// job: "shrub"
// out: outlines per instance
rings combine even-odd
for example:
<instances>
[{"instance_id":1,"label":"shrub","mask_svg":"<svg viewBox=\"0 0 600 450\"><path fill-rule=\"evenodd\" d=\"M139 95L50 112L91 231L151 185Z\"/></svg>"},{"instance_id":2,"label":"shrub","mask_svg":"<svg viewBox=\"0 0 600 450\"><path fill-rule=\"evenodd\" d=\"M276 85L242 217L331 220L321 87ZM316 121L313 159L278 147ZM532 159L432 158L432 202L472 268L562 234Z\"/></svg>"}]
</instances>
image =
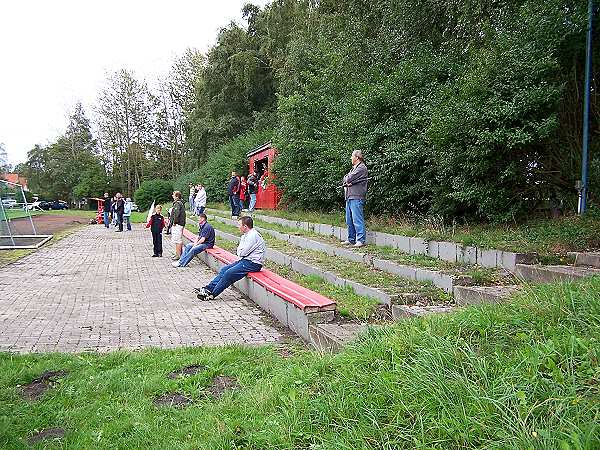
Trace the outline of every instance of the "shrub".
<instances>
[{"instance_id":1,"label":"shrub","mask_svg":"<svg viewBox=\"0 0 600 450\"><path fill-rule=\"evenodd\" d=\"M150 207L153 201L157 203L170 203L173 190L173 184L171 181L156 179L158 180L152 180L144 181L135 192L134 197L136 204L142 209L146 209ZM183 198L186 198L185 192L183 192Z\"/></svg>"},{"instance_id":2,"label":"shrub","mask_svg":"<svg viewBox=\"0 0 600 450\"><path fill-rule=\"evenodd\" d=\"M186 199L189 192L189 183L201 183L205 186L208 201L215 202L227 200L227 184L230 178L231 171L235 170L241 175L248 175L248 160L246 155L249 151L271 139L272 131L253 131L239 136L230 142L220 147L209 156L208 160L197 169L192 172L182 175L173 182L175 189L180 190Z\"/></svg>"}]
</instances>

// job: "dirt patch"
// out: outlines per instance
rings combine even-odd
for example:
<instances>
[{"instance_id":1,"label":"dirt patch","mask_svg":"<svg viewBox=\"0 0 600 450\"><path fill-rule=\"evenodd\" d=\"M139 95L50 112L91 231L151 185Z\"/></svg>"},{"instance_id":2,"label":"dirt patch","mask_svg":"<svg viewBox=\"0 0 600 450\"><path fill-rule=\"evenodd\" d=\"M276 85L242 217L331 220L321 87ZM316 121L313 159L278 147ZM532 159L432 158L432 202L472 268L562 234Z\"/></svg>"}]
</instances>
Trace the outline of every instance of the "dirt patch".
<instances>
[{"instance_id":1,"label":"dirt patch","mask_svg":"<svg viewBox=\"0 0 600 450\"><path fill-rule=\"evenodd\" d=\"M155 398L154 401L155 406L160 407L171 407L182 408L187 406L193 403L191 399L179 393L166 393Z\"/></svg>"},{"instance_id":2,"label":"dirt patch","mask_svg":"<svg viewBox=\"0 0 600 450\"><path fill-rule=\"evenodd\" d=\"M60 370L56 371L47 371L26 385L21 386L21 396L23 399L32 401L37 400L48 390L56 385L57 381L68 374L68 371L64 370Z\"/></svg>"},{"instance_id":3,"label":"dirt patch","mask_svg":"<svg viewBox=\"0 0 600 450\"><path fill-rule=\"evenodd\" d=\"M79 217L56 215L39 214L32 217L35 228L37 234L55 234L61 231L87 223L87 219L84 217ZM11 230L13 234L33 234L31 224L29 218L18 218L10 221Z\"/></svg>"},{"instance_id":4,"label":"dirt patch","mask_svg":"<svg viewBox=\"0 0 600 450\"><path fill-rule=\"evenodd\" d=\"M236 378L227 376L219 375L213 379L212 383L206 390L212 397L216 399L221 397L225 392L230 390L234 390L240 386Z\"/></svg>"},{"instance_id":5,"label":"dirt patch","mask_svg":"<svg viewBox=\"0 0 600 450\"><path fill-rule=\"evenodd\" d=\"M54 440L57 439L62 439L65 435L65 429L56 427L58 428L51 428L45 429L34 434L27 439L28 445L33 445L43 440L50 439Z\"/></svg>"},{"instance_id":6,"label":"dirt patch","mask_svg":"<svg viewBox=\"0 0 600 450\"><path fill-rule=\"evenodd\" d=\"M170 379L176 379L182 377L195 375L205 370L206 370L206 366L195 364L197 365L191 365L170 373L166 376Z\"/></svg>"}]
</instances>

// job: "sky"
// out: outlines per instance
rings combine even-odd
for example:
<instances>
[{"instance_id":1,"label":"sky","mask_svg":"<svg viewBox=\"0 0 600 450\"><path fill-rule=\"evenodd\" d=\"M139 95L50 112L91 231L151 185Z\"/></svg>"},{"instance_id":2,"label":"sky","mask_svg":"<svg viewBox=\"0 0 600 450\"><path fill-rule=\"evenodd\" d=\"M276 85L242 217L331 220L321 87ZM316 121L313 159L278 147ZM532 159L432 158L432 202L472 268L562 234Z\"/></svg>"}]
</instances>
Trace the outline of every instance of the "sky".
<instances>
[{"instance_id":1,"label":"sky","mask_svg":"<svg viewBox=\"0 0 600 450\"><path fill-rule=\"evenodd\" d=\"M112 0L95 1L55 0L18 0L0 2L0 140L7 152L9 163L15 165L26 160L28 151L36 144L44 145L56 139L66 128L69 113L77 102L81 101L89 118L93 115L91 110L108 74L124 68L133 72L138 79L146 79L150 84L160 76L166 75L174 60L188 48L195 48L205 52L216 42L218 30L232 21L242 22L241 9L248 0L172 0L168 1ZM251 3L263 6L270 0L252 0Z\"/></svg>"}]
</instances>

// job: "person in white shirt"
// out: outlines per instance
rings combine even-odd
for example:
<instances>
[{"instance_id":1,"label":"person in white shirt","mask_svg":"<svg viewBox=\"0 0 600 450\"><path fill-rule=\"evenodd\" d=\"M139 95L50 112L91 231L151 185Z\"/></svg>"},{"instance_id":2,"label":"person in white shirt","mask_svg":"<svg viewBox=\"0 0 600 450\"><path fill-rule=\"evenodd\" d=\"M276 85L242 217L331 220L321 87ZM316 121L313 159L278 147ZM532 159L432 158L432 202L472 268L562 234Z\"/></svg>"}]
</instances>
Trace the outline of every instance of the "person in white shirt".
<instances>
[{"instance_id":1,"label":"person in white shirt","mask_svg":"<svg viewBox=\"0 0 600 450\"><path fill-rule=\"evenodd\" d=\"M266 246L263 237L253 227L253 221L251 217L244 216L239 218L238 223L238 227L242 235L237 250L237 254L240 258L239 260L222 268L214 279L206 286L202 288L196 289L198 299L203 300L211 300L218 296L225 289L251 272L257 272L261 270L264 260L266 250Z\"/></svg>"},{"instance_id":2,"label":"person in white shirt","mask_svg":"<svg viewBox=\"0 0 600 450\"><path fill-rule=\"evenodd\" d=\"M207 201L207 195L205 189L202 184L198 184L196 187L198 190L194 199L194 212L196 217L205 212L206 205Z\"/></svg>"}]
</instances>

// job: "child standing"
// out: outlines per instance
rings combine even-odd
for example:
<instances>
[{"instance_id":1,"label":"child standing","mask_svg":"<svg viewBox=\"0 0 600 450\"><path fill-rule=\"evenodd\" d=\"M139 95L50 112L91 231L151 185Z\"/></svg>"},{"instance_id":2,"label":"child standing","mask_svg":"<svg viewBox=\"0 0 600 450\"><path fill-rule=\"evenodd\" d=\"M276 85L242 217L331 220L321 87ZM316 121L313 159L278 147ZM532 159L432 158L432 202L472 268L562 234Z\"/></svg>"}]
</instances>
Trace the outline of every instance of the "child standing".
<instances>
[{"instance_id":1,"label":"child standing","mask_svg":"<svg viewBox=\"0 0 600 450\"><path fill-rule=\"evenodd\" d=\"M161 213L162 211L162 205L156 205L154 212L150 219L146 225L146 228L150 228L152 233L153 241L153 257L162 257L162 231L165 225L165 220Z\"/></svg>"},{"instance_id":2,"label":"child standing","mask_svg":"<svg viewBox=\"0 0 600 450\"><path fill-rule=\"evenodd\" d=\"M132 202L130 198L127 198L124 205L124 220L126 224L126 227L127 231L132 231L130 218L132 210Z\"/></svg>"}]
</instances>

